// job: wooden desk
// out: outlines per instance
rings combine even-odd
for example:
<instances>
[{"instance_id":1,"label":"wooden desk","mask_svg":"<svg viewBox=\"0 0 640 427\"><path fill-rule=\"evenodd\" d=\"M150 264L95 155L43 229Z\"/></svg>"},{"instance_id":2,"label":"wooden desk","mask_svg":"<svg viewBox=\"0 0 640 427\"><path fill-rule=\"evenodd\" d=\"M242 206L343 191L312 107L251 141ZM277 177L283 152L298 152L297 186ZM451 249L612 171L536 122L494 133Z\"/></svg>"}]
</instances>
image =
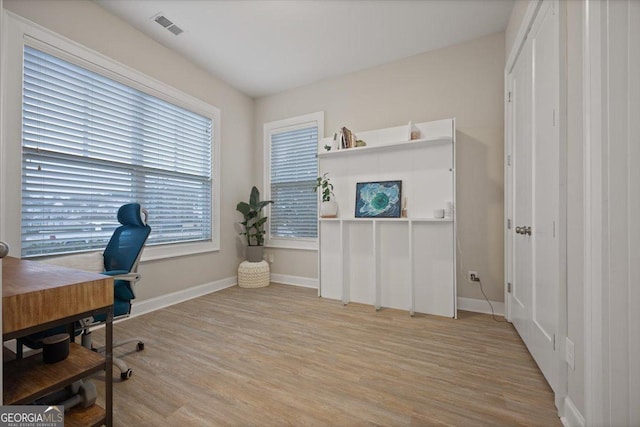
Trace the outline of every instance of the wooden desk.
<instances>
[{"instance_id":1,"label":"wooden desk","mask_svg":"<svg viewBox=\"0 0 640 427\"><path fill-rule=\"evenodd\" d=\"M74 412L82 418L89 418L88 425L112 424L112 353L113 279L108 276L42 263L7 257L3 259L3 298L3 340L14 339L55 326L68 324L83 318L102 313L107 313L106 336L106 352L104 358L73 343L69 358L52 365L44 365L39 354L24 359L9 361L3 365L3 386L4 404L22 404L27 403L65 386L93 372L104 369L106 373L105 411L95 405L101 412L95 413L93 418L87 415L87 410L71 411L69 420L65 419L66 424L75 425Z\"/></svg>"}]
</instances>

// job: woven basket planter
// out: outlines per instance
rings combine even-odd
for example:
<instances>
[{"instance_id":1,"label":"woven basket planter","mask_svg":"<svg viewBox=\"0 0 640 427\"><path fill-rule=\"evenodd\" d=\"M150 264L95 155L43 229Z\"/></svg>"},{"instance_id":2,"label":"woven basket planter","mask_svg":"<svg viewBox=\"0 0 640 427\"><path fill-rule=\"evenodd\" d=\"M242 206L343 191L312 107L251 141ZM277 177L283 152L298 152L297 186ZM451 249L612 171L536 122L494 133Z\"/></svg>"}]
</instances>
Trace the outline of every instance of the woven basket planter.
<instances>
[{"instance_id":1,"label":"woven basket planter","mask_svg":"<svg viewBox=\"0 0 640 427\"><path fill-rule=\"evenodd\" d=\"M270 282L270 269L269 265L266 261L254 262L243 261L238 268L238 285L243 288L259 288L268 286Z\"/></svg>"}]
</instances>

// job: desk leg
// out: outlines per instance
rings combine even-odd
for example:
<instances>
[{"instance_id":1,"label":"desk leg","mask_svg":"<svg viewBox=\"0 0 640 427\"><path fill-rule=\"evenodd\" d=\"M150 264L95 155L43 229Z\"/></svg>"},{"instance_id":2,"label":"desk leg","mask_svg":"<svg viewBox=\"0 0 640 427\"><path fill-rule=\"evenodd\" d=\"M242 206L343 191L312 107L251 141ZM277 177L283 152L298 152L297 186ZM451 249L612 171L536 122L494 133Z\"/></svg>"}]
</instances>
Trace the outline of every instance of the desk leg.
<instances>
[{"instance_id":1,"label":"desk leg","mask_svg":"<svg viewBox=\"0 0 640 427\"><path fill-rule=\"evenodd\" d=\"M24 346L23 342L21 338L17 338L16 341L16 358L18 359L22 359L23 357L23 346Z\"/></svg>"},{"instance_id":2,"label":"desk leg","mask_svg":"<svg viewBox=\"0 0 640 427\"><path fill-rule=\"evenodd\" d=\"M73 322L66 325L66 331L69 335L70 339L70 342L73 343L75 342L75 322Z\"/></svg>"},{"instance_id":3,"label":"desk leg","mask_svg":"<svg viewBox=\"0 0 640 427\"><path fill-rule=\"evenodd\" d=\"M105 375L105 386L106 388L105 393L106 427L112 427L113 423L113 349L112 345L113 333L113 306L107 311L105 337L105 360L106 364Z\"/></svg>"}]
</instances>

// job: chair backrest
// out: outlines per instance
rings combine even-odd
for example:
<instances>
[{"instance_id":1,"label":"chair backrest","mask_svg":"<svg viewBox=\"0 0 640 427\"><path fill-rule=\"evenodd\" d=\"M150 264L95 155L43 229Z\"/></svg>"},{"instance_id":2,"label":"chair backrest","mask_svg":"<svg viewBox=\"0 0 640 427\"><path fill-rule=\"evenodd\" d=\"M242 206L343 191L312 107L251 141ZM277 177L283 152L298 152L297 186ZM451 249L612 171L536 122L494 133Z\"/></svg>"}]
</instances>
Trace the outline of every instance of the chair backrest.
<instances>
[{"instance_id":1,"label":"chair backrest","mask_svg":"<svg viewBox=\"0 0 640 427\"><path fill-rule=\"evenodd\" d=\"M147 223L148 212L137 203L131 203L123 205L119 208L117 216L118 220L122 225L116 228L103 254L104 260L104 266L106 271L120 270L130 272L136 272L139 260L148 237L151 231L151 227Z\"/></svg>"}]
</instances>

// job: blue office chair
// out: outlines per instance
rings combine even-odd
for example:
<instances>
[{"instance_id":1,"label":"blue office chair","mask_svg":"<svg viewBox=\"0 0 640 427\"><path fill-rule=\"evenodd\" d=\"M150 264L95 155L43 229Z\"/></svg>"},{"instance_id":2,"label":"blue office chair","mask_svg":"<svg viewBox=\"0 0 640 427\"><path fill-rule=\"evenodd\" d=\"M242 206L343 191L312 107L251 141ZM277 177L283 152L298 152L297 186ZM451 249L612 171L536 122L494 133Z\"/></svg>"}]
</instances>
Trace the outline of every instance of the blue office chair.
<instances>
[{"instance_id":1,"label":"blue office chair","mask_svg":"<svg viewBox=\"0 0 640 427\"><path fill-rule=\"evenodd\" d=\"M135 299L134 284L140 280L141 276L137 271L138 264L147 239L151 231L151 227L147 224L148 212L137 203L129 203L120 207L117 214L117 218L121 225L114 232L103 254L104 264L104 274L114 277L114 320L130 316L131 309L131 301ZM82 345L87 348L91 348L99 352L103 352L105 348L93 348L91 338L91 328L106 321L106 315L98 315L83 322L79 325L76 334L82 333ZM22 357L22 345L35 349L42 348L42 339L48 336L64 332L64 328L57 328L18 339L17 347L18 357ZM128 379L133 373L121 359L114 358L113 363L120 370L122 379ZM140 351L144 349L144 342L137 338L113 343L113 349L133 342L137 342L136 350Z\"/></svg>"}]
</instances>

